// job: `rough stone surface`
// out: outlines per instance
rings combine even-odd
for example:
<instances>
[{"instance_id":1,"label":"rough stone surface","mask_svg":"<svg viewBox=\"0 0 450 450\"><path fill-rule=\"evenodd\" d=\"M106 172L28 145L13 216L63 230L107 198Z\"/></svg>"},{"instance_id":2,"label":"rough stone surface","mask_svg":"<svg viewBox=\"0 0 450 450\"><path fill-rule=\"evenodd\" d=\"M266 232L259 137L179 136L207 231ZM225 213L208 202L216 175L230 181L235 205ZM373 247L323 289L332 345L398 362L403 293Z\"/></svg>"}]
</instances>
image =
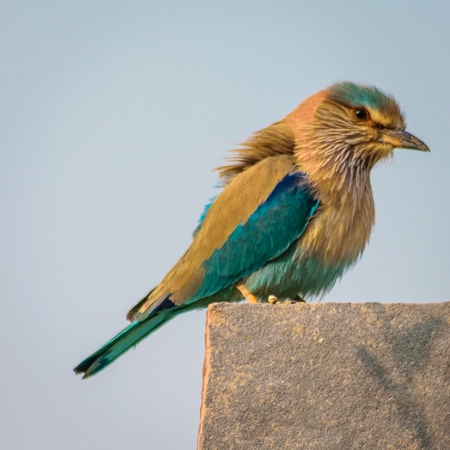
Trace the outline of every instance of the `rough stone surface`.
<instances>
[{"instance_id":1,"label":"rough stone surface","mask_svg":"<svg viewBox=\"0 0 450 450\"><path fill-rule=\"evenodd\" d=\"M270 449L357 449L450 450L450 303L430 304L322 304L286 305L213 304L208 310L201 419L198 444L199 450Z\"/></svg>"}]
</instances>

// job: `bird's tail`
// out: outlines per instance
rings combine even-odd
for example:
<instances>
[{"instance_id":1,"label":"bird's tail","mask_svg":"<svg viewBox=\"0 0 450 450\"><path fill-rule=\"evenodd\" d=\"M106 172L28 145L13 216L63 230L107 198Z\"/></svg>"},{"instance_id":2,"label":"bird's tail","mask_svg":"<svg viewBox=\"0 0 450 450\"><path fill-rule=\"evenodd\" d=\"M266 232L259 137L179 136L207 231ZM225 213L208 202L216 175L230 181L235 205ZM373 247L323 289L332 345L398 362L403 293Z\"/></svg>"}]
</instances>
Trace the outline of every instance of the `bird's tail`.
<instances>
[{"instance_id":1,"label":"bird's tail","mask_svg":"<svg viewBox=\"0 0 450 450\"><path fill-rule=\"evenodd\" d=\"M131 348L133 347L143 339L180 313L183 308L171 308L171 310L164 310L148 317L142 321L136 321L132 323L113 338L102 347L74 368L75 373L80 374L84 374L83 378L87 378L97 373L102 370Z\"/></svg>"}]
</instances>

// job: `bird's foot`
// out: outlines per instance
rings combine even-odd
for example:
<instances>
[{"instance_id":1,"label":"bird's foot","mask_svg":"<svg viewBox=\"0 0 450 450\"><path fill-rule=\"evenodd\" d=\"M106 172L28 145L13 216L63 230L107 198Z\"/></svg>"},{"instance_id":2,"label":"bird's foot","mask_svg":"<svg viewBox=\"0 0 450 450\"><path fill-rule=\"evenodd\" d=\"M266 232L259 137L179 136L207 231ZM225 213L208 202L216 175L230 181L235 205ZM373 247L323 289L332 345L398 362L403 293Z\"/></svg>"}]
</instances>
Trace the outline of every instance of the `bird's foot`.
<instances>
[{"instance_id":1,"label":"bird's foot","mask_svg":"<svg viewBox=\"0 0 450 450\"><path fill-rule=\"evenodd\" d=\"M268 302L271 304L278 304L279 302L277 297L273 295L269 295L268 298Z\"/></svg>"},{"instance_id":2,"label":"bird's foot","mask_svg":"<svg viewBox=\"0 0 450 450\"><path fill-rule=\"evenodd\" d=\"M235 284L236 288L242 293L247 302L251 304L255 304L259 303L258 300L254 294L250 292L248 288L244 285L243 284L239 285Z\"/></svg>"}]
</instances>

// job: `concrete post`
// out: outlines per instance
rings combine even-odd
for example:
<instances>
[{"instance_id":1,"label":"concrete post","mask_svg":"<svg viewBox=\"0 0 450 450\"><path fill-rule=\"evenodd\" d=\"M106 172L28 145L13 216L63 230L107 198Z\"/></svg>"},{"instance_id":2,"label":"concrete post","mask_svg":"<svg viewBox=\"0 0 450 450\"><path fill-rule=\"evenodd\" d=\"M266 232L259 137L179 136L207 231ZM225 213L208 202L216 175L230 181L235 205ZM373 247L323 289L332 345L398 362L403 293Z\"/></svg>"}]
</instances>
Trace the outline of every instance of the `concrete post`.
<instances>
[{"instance_id":1,"label":"concrete post","mask_svg":"<svg viewBox=\"0 0 450 450\"><path fill-rule=\"evenodd\" d=\"M198 444L198 450L253 450L304 449L349 450L353 449L450 450L450 303L430 304L350 304L322 303L318 304L273 305L267 304L215 304L210 306L207 314L206 339L201 417Z\"/></svg>"}]
</instances>

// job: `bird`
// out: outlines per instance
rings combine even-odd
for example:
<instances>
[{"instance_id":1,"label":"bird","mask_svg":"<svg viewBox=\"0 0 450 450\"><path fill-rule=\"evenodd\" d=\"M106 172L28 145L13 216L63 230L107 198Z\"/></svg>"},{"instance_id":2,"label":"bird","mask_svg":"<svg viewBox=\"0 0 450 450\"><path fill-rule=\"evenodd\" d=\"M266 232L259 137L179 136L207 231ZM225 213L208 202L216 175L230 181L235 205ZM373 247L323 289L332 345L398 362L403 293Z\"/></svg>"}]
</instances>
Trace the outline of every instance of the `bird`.
<instances>
[{"instance_id":1,"label":"bird","mask_svg":"<svg viewBox=\"0 0 450 450\"><path fill-rule=\"evenodd\" d=\"M394 97L371 85L345 81L336 83L310 96L283 119L257 132L232 152L225 165L217 169L222 190L206 207L194 232L191 245L160 283L129 311L127 318L132 323L102 347L75 367L74 371L86 378L98 373L147 336L181 313L206 307L213 302L234 302L246 300L250 303L311 299L322 296L330 290L346 271L358 261L369 240L374 225L375 211L370 179L371 170L378 163L391 157L395 147L429 152L427 145L406 130L405 116Z\"/></svg>"}]
</instances>

